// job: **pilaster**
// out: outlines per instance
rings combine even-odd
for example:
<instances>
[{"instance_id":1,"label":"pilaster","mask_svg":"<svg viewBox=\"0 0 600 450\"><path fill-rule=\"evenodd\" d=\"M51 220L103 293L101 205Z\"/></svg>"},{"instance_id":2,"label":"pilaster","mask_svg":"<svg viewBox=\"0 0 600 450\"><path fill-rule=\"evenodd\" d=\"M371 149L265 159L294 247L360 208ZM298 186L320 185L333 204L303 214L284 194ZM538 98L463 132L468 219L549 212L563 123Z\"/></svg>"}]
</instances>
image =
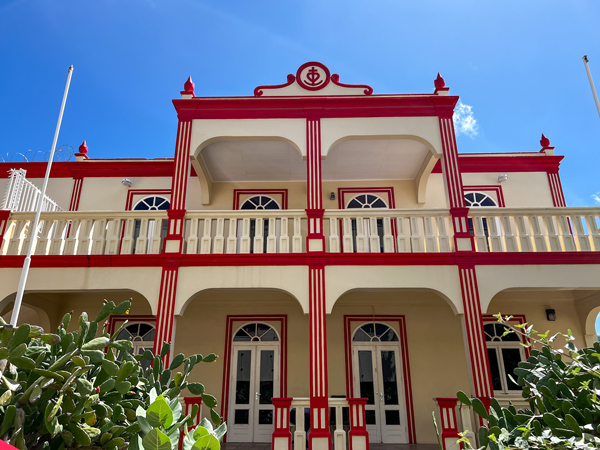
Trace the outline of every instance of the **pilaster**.
<instances>
[{"instance_id":1,"label":"pilaster","mask_svg":"<svg viewBox=\"0 0 600 450\"><path fill-rule=\"evenodd\" d=\"M308 219L307 252L321 252L325 251L325 241L323 233L323 216L324 212L322 198L321 154L321 131L319 118L307 118L307 207L306 211Z\"/></svg>"},{"instance_id":2,"label":"pilaster","mask_svg":"<svg viewBox=\"0 0 600 450\"><path fill-rule=\"evenodd\" d=\"M175 333L175 323L174 310L176 295L178 276L178 266L175 265L165 264L162 269L158 306L156 321L156 332L154 346L154 353L159 354L165 342L171 342L171 350L173 350L173 346ZM163 359L163 364L168 365L171 355L170 351Z\"/></svg>"}]
</instances>

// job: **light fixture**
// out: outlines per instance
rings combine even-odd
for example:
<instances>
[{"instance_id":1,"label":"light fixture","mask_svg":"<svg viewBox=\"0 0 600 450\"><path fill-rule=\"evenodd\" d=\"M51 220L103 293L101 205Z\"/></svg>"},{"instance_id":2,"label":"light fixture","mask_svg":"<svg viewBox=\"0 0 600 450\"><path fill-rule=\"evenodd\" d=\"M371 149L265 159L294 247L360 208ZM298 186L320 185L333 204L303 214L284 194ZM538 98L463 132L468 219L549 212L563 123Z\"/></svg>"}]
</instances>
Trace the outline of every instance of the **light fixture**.
<instances>
[{"instance_id":1,"label":"light fixture","mask_svg":"<svg viewBox=\"0 0 600 450\"><path fill-rule=\"evenodd\" d=\"M506 174L501 174L497 176L499 177L498 178L497 180L500 184L508 179L508 175Z\"/></svg>"},{"instance_id":2,"label":"light fixture","mask_svg":"<svg viewBox=\"0 0 600 450\"><path fill-rule=\"evenodd\" d=\"M128 188L132 186L133 183L132 182L130 179L124 178L121 182L124 186L128 187Z\"/></svg>"},{"instance_id":3,"label":"light fixture","mask_svg":"<svg viewBox=\"0 0 600 450\"><path fill-rule=\"evenodd\" d=\"M550 321L556 321L556 314L555 309L546 309L545 312L546 312L547 320Z\"/></svg>"},{"instance_id":4,"label":"light fixture","mask_svg":"<svg viewBox=\"0 0 600 450\"><path fill-rule=\"evenodd\" d=\"M335 192L332 191L330 194L330 200L335 200L336 198Z\"/></svg>"}]
</instances>

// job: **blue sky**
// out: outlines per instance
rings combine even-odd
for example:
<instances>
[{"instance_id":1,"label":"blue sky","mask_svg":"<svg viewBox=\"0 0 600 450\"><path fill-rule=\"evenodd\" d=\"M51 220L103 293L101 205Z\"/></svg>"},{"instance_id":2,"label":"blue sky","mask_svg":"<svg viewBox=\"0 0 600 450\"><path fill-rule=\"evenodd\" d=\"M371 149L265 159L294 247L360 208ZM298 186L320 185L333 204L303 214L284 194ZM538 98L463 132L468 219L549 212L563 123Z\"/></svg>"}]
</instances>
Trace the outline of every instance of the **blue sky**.
<instances>
[{"instance_id":1,"label":"blue sky","mask_svg":"<svg viewBox=\"0 0 600 450\"><path fill-rule=\"evenodd\" d=\"M476 132L459 134L460 152L538 151L541 132L548 136L557 153L567 155L560 169L568 206L592 206L600 203L600 183L598 179L600 124L581 57L589 54L591 70L600 86L600 2L593 0L504 2L460 0L452 1L314 1L93 0L0 0L0 91L2 118L0 125L0 154L50 149L68 66L72 63L75 68L59 143L76 147L86 138L92 157L171 157L175 146L176 118L170 99L177 97L188 74L194 78L197 95L251 95L255 85L281 83L305 61L321 60L345 82L371 84L376 93L431 93L436 73L441 72L454 95L459 95L463 104L470 106Z\"/></svg>"}]
</instances>

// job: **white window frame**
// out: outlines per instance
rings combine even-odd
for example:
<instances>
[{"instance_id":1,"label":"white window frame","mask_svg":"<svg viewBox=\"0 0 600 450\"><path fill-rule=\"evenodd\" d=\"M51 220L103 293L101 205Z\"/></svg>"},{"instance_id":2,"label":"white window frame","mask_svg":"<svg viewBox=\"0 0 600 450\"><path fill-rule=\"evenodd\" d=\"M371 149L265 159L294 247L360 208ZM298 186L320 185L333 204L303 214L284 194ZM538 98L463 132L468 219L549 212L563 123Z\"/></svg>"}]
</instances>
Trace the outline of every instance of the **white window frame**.
<instances>
[{"instance_id":1,"label":"white window frame","mask_svg":"<svg viewBox=\"0 0 600 450\"><path fill-rule=\"evenodd\" d=\"M500 379L502 387L502 390L494 390L494 394L512 395L517 394L521 394L522 389L514 389L512 390L508 389L508 381L501 350L502 348L511 349L519 349L522 362L527 360L521 337L517 334L514 334L519 337L519 341L491 341L485 340L486 348L492 348L496 350L496 354ZM493 324L500 324L496 321L484 321L482 326ZM513 376L516 382L516 376ZM484 331L484 337L485 335L485 329Z\"/></svg>"}]
</instances>

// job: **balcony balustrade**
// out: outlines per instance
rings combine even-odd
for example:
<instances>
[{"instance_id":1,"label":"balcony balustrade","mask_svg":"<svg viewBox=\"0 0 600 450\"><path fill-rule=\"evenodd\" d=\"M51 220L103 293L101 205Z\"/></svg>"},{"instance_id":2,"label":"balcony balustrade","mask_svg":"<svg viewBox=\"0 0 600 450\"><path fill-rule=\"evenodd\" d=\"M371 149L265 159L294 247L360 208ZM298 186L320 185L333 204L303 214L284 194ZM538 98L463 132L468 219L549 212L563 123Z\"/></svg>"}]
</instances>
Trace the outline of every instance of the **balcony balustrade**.
<instances>
[{"instance_id":1,"label":"balcony balustrade","mask_svg":"<svg viewBox=\"0 0 600 450\"><path fill-rule=\"evenodd\" d=\"M469 224L477 252L577 252L600 251L600 208L472 208L469 212ZM327 210L324 214L324 233L327 253L442 253L455 251L450 211L442 209L401 210L372 209L368 210ZM90 212L55 211L42 213L34 255L94 255L161 254L168 227L167 211ZM191 255L244 254L285 254L306 252L307 218L304 210L280 210L276 211L188 211L185 216L183 253ZM12 212L6 220L5 235L0 247L0 255L25 255L29 241L29 229L34 217L33 212Z\"/></svg>"}]
</instances>

